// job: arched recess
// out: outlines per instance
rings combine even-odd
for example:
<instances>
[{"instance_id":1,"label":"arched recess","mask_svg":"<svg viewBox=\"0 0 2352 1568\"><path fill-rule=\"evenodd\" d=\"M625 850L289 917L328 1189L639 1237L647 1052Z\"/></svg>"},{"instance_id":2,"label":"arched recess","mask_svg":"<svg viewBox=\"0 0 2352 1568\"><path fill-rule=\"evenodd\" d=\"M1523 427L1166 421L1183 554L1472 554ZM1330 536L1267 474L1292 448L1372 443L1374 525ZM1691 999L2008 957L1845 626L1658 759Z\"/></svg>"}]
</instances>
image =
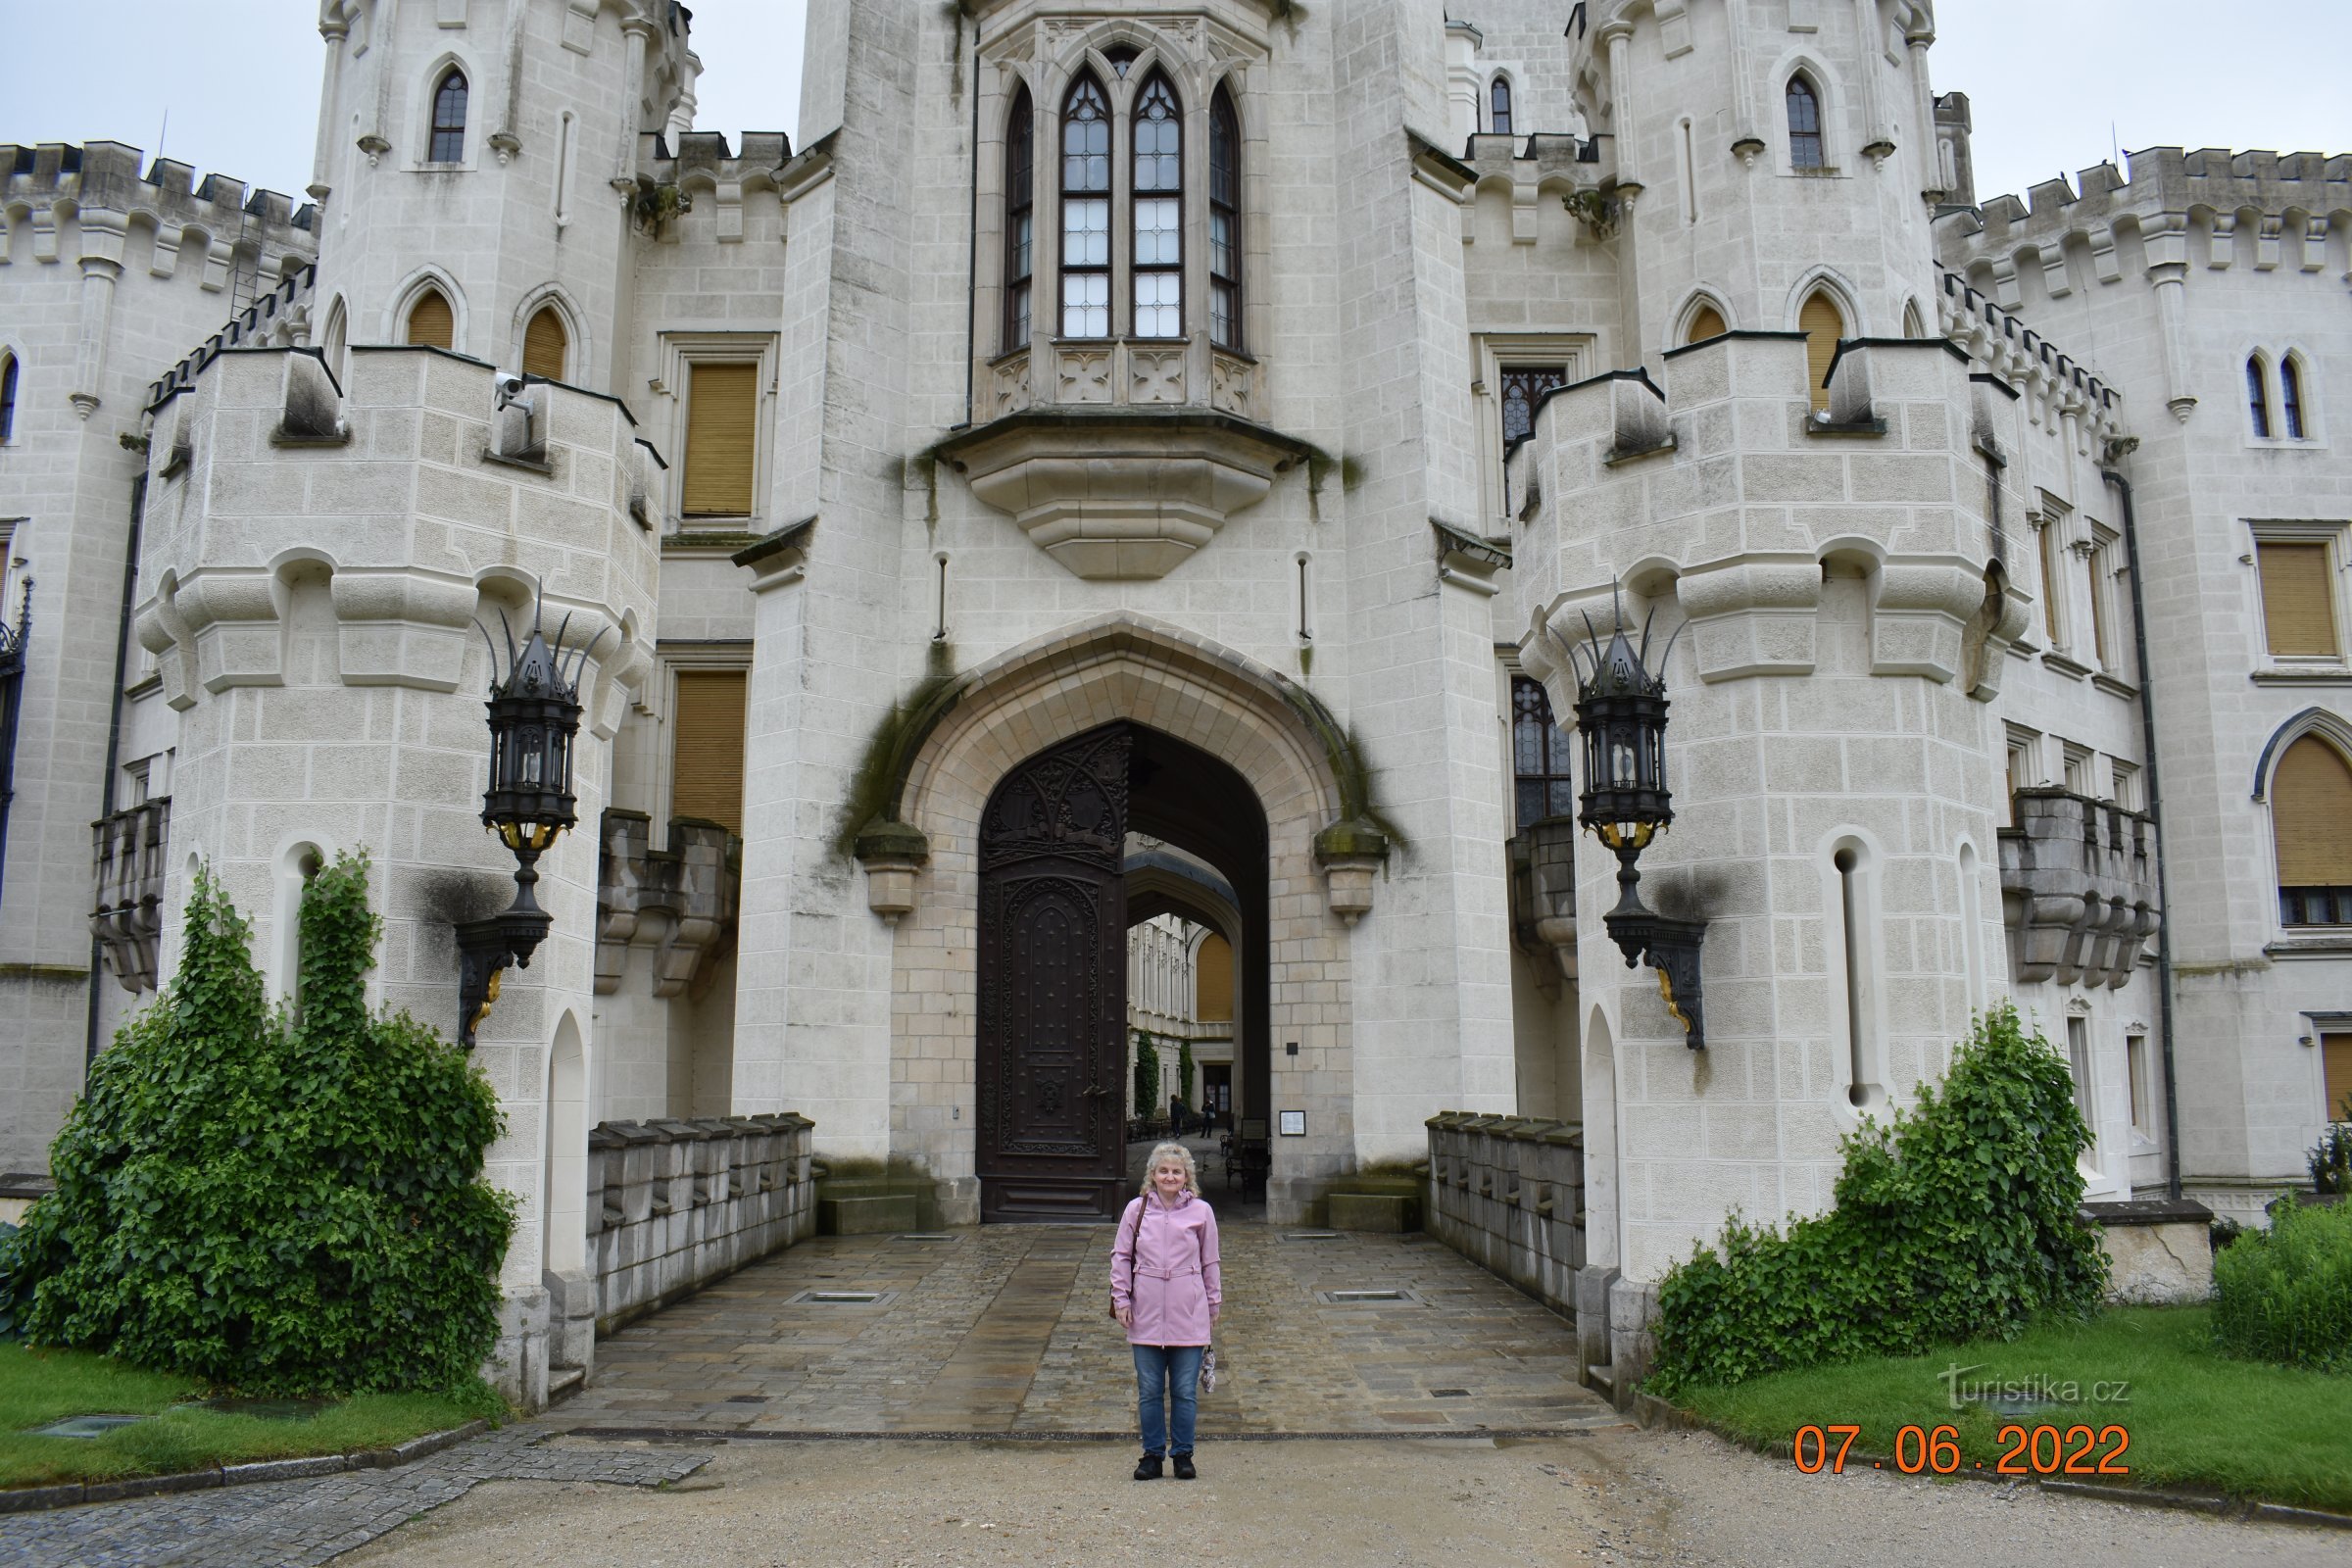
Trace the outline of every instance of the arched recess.
<instances>
[{"instance_id":1,"label":"arched recess","mask_svg":"<svg viewBox=\"0 0 2352 1568\"><path fill-rule=\"evenodd\" d=\"M1376 837L1377 809L1363 792L1364 770L1338 727L1303 689L1246 658L1160 622L1120 612L1008 652L940 691L905 722L903 784L882 790L882 809L866 834L917 832L929 854L909 912L896 922L892 983L900 1014L936 1017L947 1042L899 1032L893 1050L912 1058L945 1048L967 1055L974 1048L978 969L973 932L981 886L979 845L981 816L999 781L1031 757L1092 730L1124 721L1163 735L1230 769L1265 822L1262 859L1248 878L1204 854L1235 885L1258 879L1263 906L1242 908L1241 995L1266 999L1262 1018L1245 1002L1236 1034L1250 1051L1284 1042L1270 1065L1273 1098L1284 1105L1314 1104L1307 1136L1274 1140L1270 1211L1295 1214L1312 1194L1312 1172L1342 1169L1355 1152L1341 1109L1353 1102L1348 924L1327 903L1316 840L1329 829ZM977 1195L970 1105L951 1133L920 1152L939 1176Z\"/></svg>"},{"instance_id":2,"label":"arched recess","mask_svg":"<svg viewBox=\"0 0 2352 1568\"><path fill-rule=\"evenodd\" d=\"M530 371L534 326L543 311L552 311L562 332L563 373L544 376L581 387L591 384L589 328L586 317L560 284L550 282L526 294L514 315L510 342L515 366Z\"/></svg>"},{"instance_id":3,"label":"arched recess","mask_svg":"<svg viewBox=\"0 0 2352 1568\"><path fill-rule=\"evenodd\" d=\"M437 265L427 264L411 272L394 291L380 323L379 342L396 345L408 343L407 327L411 314L420 297L429 289L438 291L448 304L452 315L452 352L466 353L470 338L469 314L466 296L453 276Z\"/></svg>"},{"instance_id":4,"label":"arched recess","mask_svg":"<svg viewBox=\"0 0 2352 1568\"><path fill-rule=\"evenodd\" d=\"M1706 341L1732 330L1734 318L1727 304L1714 291L1702 287L1691 290L1673 317L1671 340L1665 347L1671 349Z\"/></svg>"},{"instance_id":5,"label":"arched recess","mask_svg":"<svg viewBox=\"0 0 2352 1568\"><path fill-rule=\"evenodd\" d=\"M1827 379L1839 341L1864 336L1853 290L1827 268L1817 268L1789 294L1788 328L1807 335L1807 391L1814 411L1827 410L1829 402Z\"/></svg>"},{"instance_id":6,"label":"arched recess","mask_svg":"<svg viewBox=\"0 0 2352 1568\"><path fill-rule=\"evenodd\" d=\"M317 834L295 831L279 841L271 858L271 919L268 964L265 975L266 994L271 1001L285 1004L291 1008L300 1006L300 945L299 914L303 893L313 879L332 858L332 850L319 842Z\"/></svg>"},{"instance_id":7,"label":"arched recess","mask_svg":"<svg viewBox=\"0 0 2352 1568\"><path fill-rule=\"evenodd\" d=\"M1621 1267L1624 1257L1623 1211L1618 1105L1612 1027L1605 1008L1597 1003L1590 1008L1581 1044L1582 1062L1588 1267Z\"/></svg>"},{"instance_id":8,"label":"arched recess","mask_svg":"<svg viewBox=\"0 0 2352 1568\"><path fill-rule=\"evenodd\" d=\"M2300 711L2278 726L2266 742L2256 761L2251 800L2258 804L2267 802L2271 797L2277 765L2287 748L2306 735L2319 734L2329 740L2342 753L2352 757L2352 722L2326 709L2311 707Z\"/></svg>"},{"instance_id":9,"label":"arched recess","mask_svg":"<svg viewBox=\"0 0 2352 1568\"><path fill-rule=\"evenodd\" d=\"M545 1091L545 1147L541 1204L543 1231L542 1268L549 1273L585 1275L587 1263L585 1220L588 1118L586 1047L583 1032L574 1013L567 1009L559 1021L551 1043Z\"/></svg>"},{"instance_id":10,"label":"arched recess","mask_svg":"<svg viewBox=\"0 0 2352 1568\"><path fill-rule=\"evenodd\" d=\"M347 370L349 332L349 314L344 297L339 292L330 304L323 333L320 340L324 363L339 386L348 386Z\"/></svg>"}]
</instances>

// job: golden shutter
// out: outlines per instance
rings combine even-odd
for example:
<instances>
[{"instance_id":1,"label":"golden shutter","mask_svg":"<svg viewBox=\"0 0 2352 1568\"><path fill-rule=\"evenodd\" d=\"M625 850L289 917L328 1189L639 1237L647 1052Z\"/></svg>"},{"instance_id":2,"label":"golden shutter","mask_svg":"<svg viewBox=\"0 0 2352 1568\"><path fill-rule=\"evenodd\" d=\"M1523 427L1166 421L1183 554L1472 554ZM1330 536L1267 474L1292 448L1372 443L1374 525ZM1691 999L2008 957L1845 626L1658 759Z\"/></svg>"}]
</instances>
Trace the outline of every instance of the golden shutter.
<instances>
[{"instance_id":1,"label":"golden shutter","mask_svg":"<svg viewBox=\"0 0 2352 1568\"><path fill-rule=\"evenodd\" d=\"M683 511L687 516L746 516L752 514L757 423L757 366L748 362L694 365L690 374Z\"/></svg>"},{"instance_id":2,"label":"golden shutter","mask_svg":"<svg viewBox=\"0 0 2352 1568\"><path fill-rule=\"evenodd\" d=\"M1229 942L1220 934L1212 933L1204 939L1197 955L1196 967L1196 1017L1202 1021L1230 1021L1233 1017L1233 954Z\"/></svg>"},{"instance_id":3,"label":"golden shutter","mask_svg":"<svg viewBox=\"0 0 2352 1568\"><path fill-rule=\"evenodd\" d=\"M2044 523L2040 530L2041 596L2045 633L2053 648L2059 644L2059 602L2060 582L2057 569L2059 548L2056 536L2056 521L2052 519Z\"/></svg>"},{"instance_id":4,"label":"golden shutter","mask_svg":"<svg viewBox=\"0 0 2352 1568\"><path fill-rule=\"evenodd\" d=\"M2331 745L2308 734L2288 748L2274 776L2271 793L2279 887L2352 887L2352 766Z\"/></svg>"},{"instance_id":5,"label":"golden shutter","mask_svg":"<svg viewBox=\"0 0 2352 1568\"><path fill-rule=\"evenodd\" d=\"M1723 317L1712 305L1702 305L1692 318L1687 335L1686 342L1695 344L1724 334L1727 329Z\"/></svg>"},{"instance_id":6,"label":"golden shutter","mask_svg":"<svg viewBox=\"0 0 2352 1568\"><path fill-rule=\"evenodd\" d=\"M2094 652L2101 665L2110 671L2116 666L2109 643L2109 631L2106 621L2102 575L2108 561L2105 549L2098 549L2085 559L2088 582Z\"/></svg>"},{"instance_id":7,"label":"golden shutter","mask_svg":"<svg viewBox=\"0 0 2352 1568\"><path fill-rule=\"evenodd\" d=\"M746 715L747 674L742 670L714 671L679 671L673 722L672 817L695 817L717 822L736 832L741 833Z\"/></svg>"},{"instance_id":8,"label":"golden shutter","mask_svg":"<svg viewBox=\"0 0 2352 1568\"><path fill-rule=\"evenodd\" d=\"M522 368L526 374L553 380L564 380L568 345L567 334L558 311L551 307L543 307L529 319L524 340Z\"/></svg>"},{"instance_id":9,"label":"golden shutter","mask_svg":"<svg viewBox=\"0 0 2352 1568\"><path fill-rule=\"evenodd\" d=\"M2328 1033L2322 1036L2323 1065L2327 1100L2326 1114L2329 1121L2352 1121L2352 1033Z\"/></svg>"},{"instance_id":10,"label":"golden shutter","mask_svg":"<svg viewBox=\"0 0 2352 1568\"><path fill-rule=\"evenodd\" d=\"M2332 603L2332 580L2327 544L2320 542L2264 542L2256 545L2268 649L2275 656L2332 656L2338 652Z\"/></svg>"},{"instance_id":11,"label":"golden shutter","mask_svg":"<svg viewBox=\"0 0 2352 1568\"><path fill-rule=\"evenodd\" d=\"M1800 312L1799 327L1807 337L1808 385L1814 410L1826 410L1829 405L1827 378L1844 328L1841 316L1826 295L1816 293L1808 297Z\"/></svg>"},{"instance_id":12,"label":"golden shutter","mask_svg":"<svg viewBox=\"0 0 2352 1568\"><path fill-rule=\"evenodd\" d=\"M436 290L428 290L418 297L412 309L407 322L407 341L411 345L452 349L454 345L454 317L447 299Z\"/></svg>"}]
</instances>

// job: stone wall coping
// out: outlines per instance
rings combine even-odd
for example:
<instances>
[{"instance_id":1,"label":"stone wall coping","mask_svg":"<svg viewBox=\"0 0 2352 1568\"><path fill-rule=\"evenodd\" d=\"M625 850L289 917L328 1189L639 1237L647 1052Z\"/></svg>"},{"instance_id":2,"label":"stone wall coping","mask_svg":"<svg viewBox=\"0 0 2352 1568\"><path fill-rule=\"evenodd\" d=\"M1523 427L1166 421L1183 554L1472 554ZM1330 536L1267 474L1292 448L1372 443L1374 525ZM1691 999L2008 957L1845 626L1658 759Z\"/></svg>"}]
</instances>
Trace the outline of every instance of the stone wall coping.
<instances>
[{"instance_id":1,"label":"stone wall coping","mask_svg":"<svg viewBox=\"0 0 2352 1568\"><path fill-rule=\"evenodd\" d=\"M593 1149L612 1149L655 1144L714 1141L746 1136L765 1136L814 1127L810 1119L794 1112L774 1112L747 1116L701 1118L689 1120L665 1118L650 1122L609 1121L589 1130L589 1146Z\"/></svg>"},{"instance_id":2,"label":"stone wall coping","mask_svg":"<svg viewBox=\"0 0 2352 1568\"><path fill-rule=\"evenodd\" d=\"M1426 1120L1425 1125L1436 1132L1478 1133L1518 1142L1543 1143L1557 1147L1584 1148L1581 1124L1564 1122L1556 1119L1453 1111L1442 1111Z\"/></svg>"},{"instance_id":3,"label":"stone wall coping","mask_svg":"<svg viewBox=\"0 0 2352 1568\"><path fill-rule=\"evenodd\" d=\"M2083 1219L2103 1226L2151 1226L2181 1223L2210 1224L2214 1216L2208 1205L2187 1198L2087 1202L2080 1205Z\"/></svg>"},{"instance_id":4,"label":"stone wall coping","mask_svg":"<svg viewBox=\"0 0 2352 1568\"><path fill-rule=\"evenodd\" d=\"M210 1466L199 1470L104 1482L74 1483L0 1491L0 1514L44 1510L220 1487L312 1478L350 1471L395 1467L427 1456L490 1430L490 1421L478 1419L454 1428L428 1434L389 1447L305 1457Z\"/></svg>"}]
</instances>

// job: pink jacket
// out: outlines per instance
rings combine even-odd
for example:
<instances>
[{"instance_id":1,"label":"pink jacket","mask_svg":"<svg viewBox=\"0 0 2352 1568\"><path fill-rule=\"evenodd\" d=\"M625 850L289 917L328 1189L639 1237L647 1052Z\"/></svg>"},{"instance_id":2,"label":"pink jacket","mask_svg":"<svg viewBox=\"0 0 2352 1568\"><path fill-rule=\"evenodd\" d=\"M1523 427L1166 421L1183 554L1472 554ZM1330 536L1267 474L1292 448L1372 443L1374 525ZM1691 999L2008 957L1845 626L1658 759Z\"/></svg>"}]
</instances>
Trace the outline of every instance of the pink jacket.
<instances>
[{"instance_id":1,"label":"pink jacket","mask_svg":"<svg viewBox=\"0 0 2352 1568\"><path fill-rule=\"evenodd\" d=\"M1154 1198L1138 1197L1128 1204L1118 1227L1111 1267L1113 1305L1134 1308L1129 1343L1155 1346L1204 1346L1210 1343L1213 1314L1222 1306L1218 1232L1210 1204L1189 1193L1170 1208Z\"/></svg>"}]
</instances>

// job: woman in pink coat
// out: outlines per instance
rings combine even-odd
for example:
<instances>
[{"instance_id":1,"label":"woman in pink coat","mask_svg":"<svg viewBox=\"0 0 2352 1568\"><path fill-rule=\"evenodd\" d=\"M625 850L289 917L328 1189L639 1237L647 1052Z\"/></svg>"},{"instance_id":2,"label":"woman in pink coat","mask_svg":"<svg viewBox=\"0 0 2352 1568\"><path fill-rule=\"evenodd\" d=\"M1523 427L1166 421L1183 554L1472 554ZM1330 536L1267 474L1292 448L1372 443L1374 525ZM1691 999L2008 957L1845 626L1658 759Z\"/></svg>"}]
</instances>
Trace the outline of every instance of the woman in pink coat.
<instances>
[{"instance_id":1,"label":"woman in pink coat","mask_svg":"<svg viewBox=\"0 0 2352 1568\"><path fill-rule=\"evenodd\" d=\"M1194 1448L1199 1374L1222 1299L1217 1227L1209 1204L1199 1196L1194 1158L1181 1143L1161 1143L1152 1151L1141 1195L1127 1206L1120 1222L1111 1264L1113 1314L1127 1333L1137 1372L1143 1454L1133 1473L1137 1480L1159 1479L1164 1454L1172 1454L1176 1479L1195 1480Z\"/></svg>"}]
</instances>

